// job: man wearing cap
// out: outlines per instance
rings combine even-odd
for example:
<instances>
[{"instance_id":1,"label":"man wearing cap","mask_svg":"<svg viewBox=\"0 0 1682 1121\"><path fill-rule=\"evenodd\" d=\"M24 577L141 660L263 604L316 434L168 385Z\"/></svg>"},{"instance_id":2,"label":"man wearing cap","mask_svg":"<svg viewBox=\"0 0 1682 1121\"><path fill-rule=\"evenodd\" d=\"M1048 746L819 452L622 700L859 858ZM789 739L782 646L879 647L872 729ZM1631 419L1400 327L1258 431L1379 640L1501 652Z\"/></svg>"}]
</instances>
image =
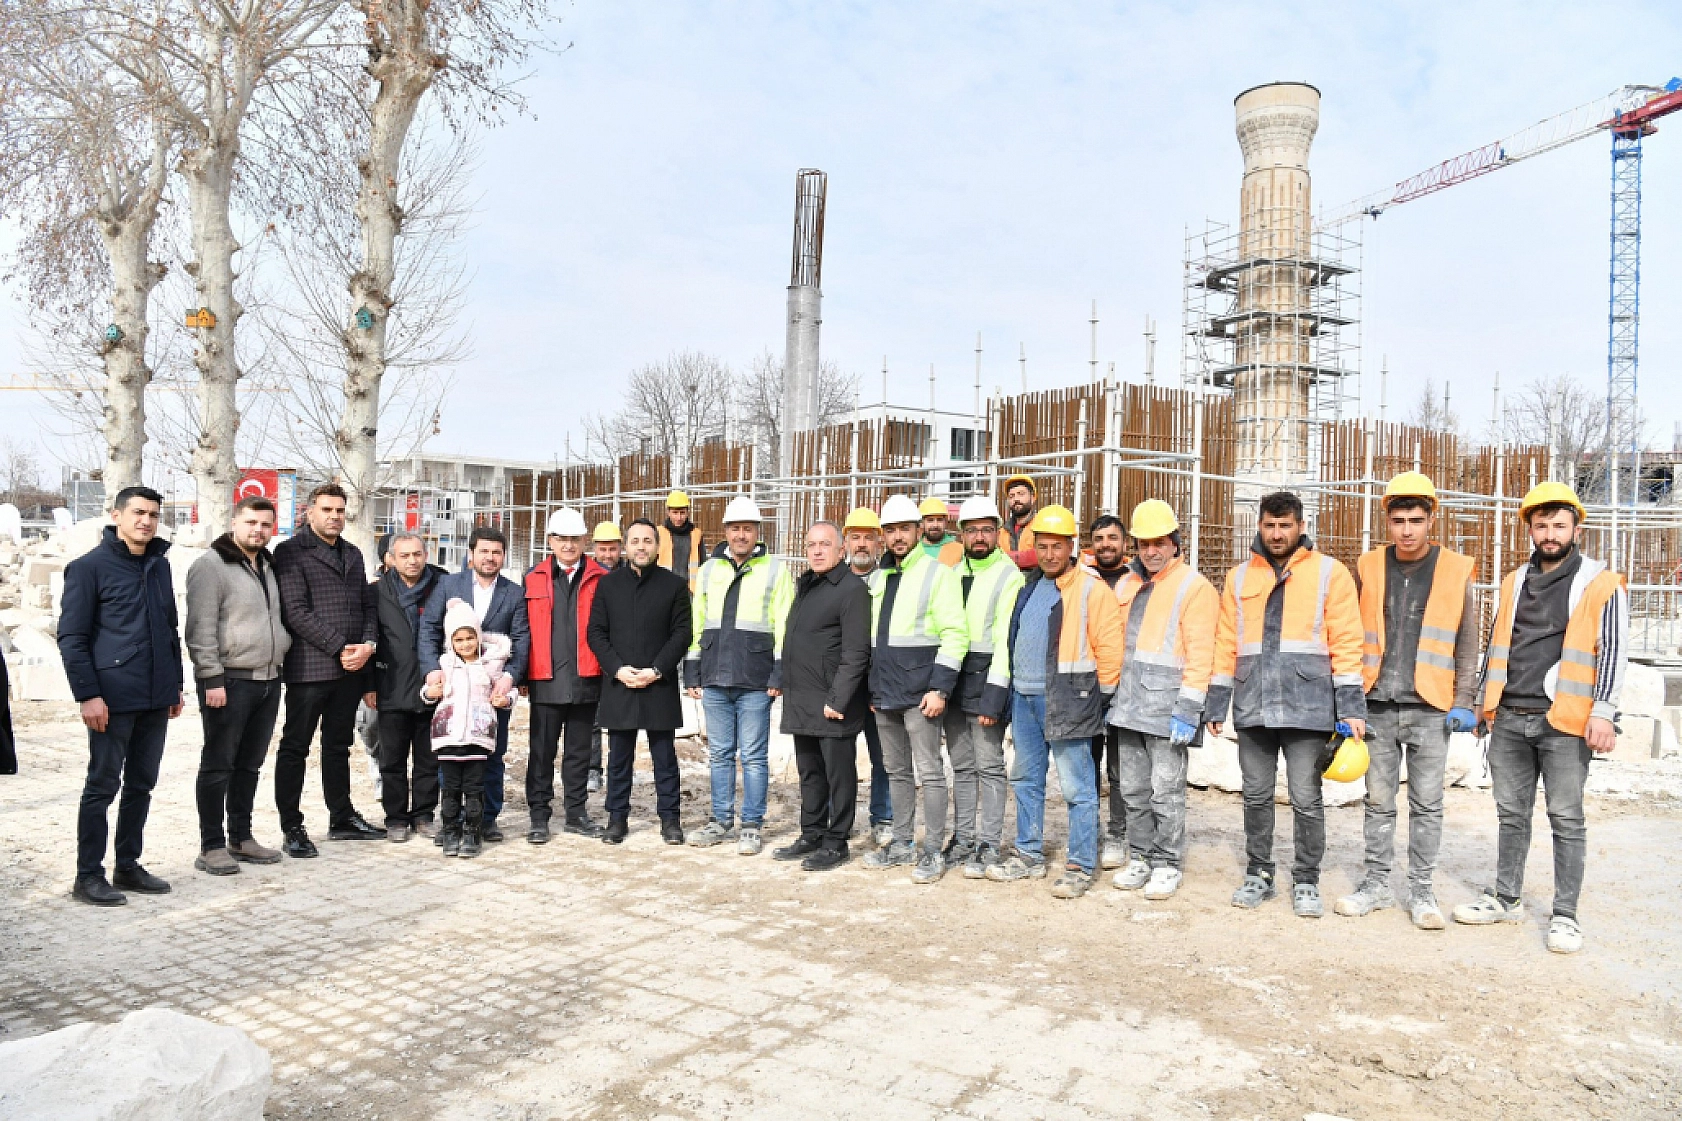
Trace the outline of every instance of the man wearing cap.
<instances>
[{"instance_id":1,"label":"man wearing cap","mask_svg":"<svg viewBox=\"0 0 1682 1121\"><path fill-rule=\"evenodd\" d=\"M1094 766L1102 781L1107 780L1109 787L1109 823L1103 830L1099 866L1106 870L1121 868L1128 860L1126 833L1127 811L1122 800L1119 761L1118 731L1113 724L1091 740ZM1090 525L1088 535L1091 549L1090 570L1114 590L1130 569L1125 554L1125 527L1120 518L1112 514L1100 514Z\"/></svg>"},{"instance_id":2,"label":"man wearing cap","mask_svg":"<svg viewBox=\"0 0 1682 1121\"><path fill-rule=\"evenodd\" d=\"M1122 676L1107 718L1117 741L1120 797L1125 809L1129 862L1111 881L1117 890L1142 890L1147 900L1169 899L1180 886L1184 856L1188 754L1202 720L1214 659L1218 596L1208 580L1181 560L1179 524L1170 506L1159 500L1147 500L1134 507L1130 528L1138 553L1115 588L1123 629Z\"/></svg>"},{"instance_id":3,"label":"man wearing cap","mask_svg":"<svg viewBox=\"0 0 1682 1121\"><path fill-rule=\"evenodd\" d=\"M982 879L988 868L1000 862L1004 807L1008 787L1003 742L1008 707L1010 675L1007 642L1012 611L1024 578L1010 557L998 548L1001 519L996 503L988 496L966 498L957 516L965 554L955 568L964 604L968 642L956 693L942 718L953 767L953 798L956 814L954 836L944 855L947 866L962 866L965 878Z\"/></svg>"},{"instance_id":4,"label":"man wearing cap","mask_svg":"<svg viewBox=\"0 0 1682 1121\"><path fill-rule=\"evenodd\" d=\"M1615 720L1627 663L1628 601L1622 577L1579 551L1584 510L1574 491L1563 483L1539 483L1521 502L1519 514L1535 548L1529 563L1505 575L1486 658L1480 711L1491 726L1488 757L1499 827L1495 886L1475 902L1454 907L1455 922L1474 925L1524 921L1522 891L1538 777L1545 786L1554 857L1554 901L1546 947L1557 953L1576 953L1584 942L1576 911L1586 860L1584 793L1590 757L1611 752L1616 744Z\"/></svg>"},{"instance_id":5,"label":"man wearing cap","mask_svg":"<svg viewBox=\"0 0 1682 1121\"><path fill-rule=\"evenodd\" d=\"M1054 761L1070 818L1065 870L1052 888L1057 898L1077 898L1087 891L1097 870L1097 790L1090 748L1091 737L1103 730L1105 710L1119 679L1122 657L1120 612L1115 596L1103 582L1075 564L1078 532L1073 513L1060 505L1041 508L1030 525L1040 563L1016 596L1009 628L1008 653L1011 678L1011 717L1015 746L1011 778L1017 809L1015 852L1003 862L986 869L986 879L1002 882L1046 876L1043 835L1047 772Z\"/></svg>"},{"instance_id":6,"label":"man wearing cap","mask_svg":"<svg viewBox=\"0 0 1682 1121\"><path fill-rule=\"evenodd\" d=\"M889 778L884 763L875 712L866 711L863 728L870 765L869 820L872 841L880 848L891 844L893 833L893 815ZM876 512L866 507L858 507L850 512L843 526L844 542L849 570L861 580L867 581L876 569L882 548L880 522Z\"/></svg>"},{"instance_id":7,"label":"man wearing cap","mask_svg":"<svg viewBox=\"0 0 1682 1121\"><path fill-rule=\"evenodd\" d=\"M689 581L691 592L694 591L696 575L706 554L702 535L691 519L691 501L683 490L672 490L667 498L667 517L658 529L659 547L656 563Z\"/></svg>"},{"instance_id":8,"label":"man wearing cap","mask_svg":"<svg viewBox=\"0 0 1682 1121\"><path fill-rule=\"evenodd\" d=\"M1006 515L1003 527L1002 546L1010 553L1020 569L1026 572L1039 568L1039 564L1034 545L1034 533L1031 526L1035 513L1037 498L1037 488L1033 478L1024 474L1014 474L1005 481Z\"/></svg>"},{"instance_id":9,"label":"man wearing cap","mask_svg":"<svg viewBox=\"0 0 1682 1121\"><path fill-rule=\"evenodd\" d=\"M1437 497L1431 479L1411 470L1389 481L1382 500L1391 544L1366 552L1355 570L1364 632L1362 670L1368 705L1364 878L1353 893L1338 900L1334 909L1339 915L1358 916L1397 905L1389 880L1394 852L1398 785L1405 759L1409 812L1408 876L1410 919L1420 929L1441 930L1446 924L1434 896L1432 879L1441 840L1445 773L1449 733L1474 731L1477 721L1473 711L1479 669L1480 619L1474 592L1475 561L1433 543Z\"/></svg>"},{"instance_id":10,"label":"man wearing cap","mask_svg":"<svg viewBox=\"0 0 1682 1121\"><path fill-rule=\"evenodd\" d=\"M942 716L956 687L969 642L961 591L955 571L932 559L918 547L922 520L916 504L905 495L893 495L884 503L880 517L885 543L883 566L871 575L872 645L869 686L892 792L894 830L892 843L867 855L863 864L874 869L913 864L912 882L927 884L937 882L945 872L943 846L947 807L945 766L940 747ZM920 855L915 846L918 778L921 782L925 833Z\"/></svg>"},{"instance_id":11,"label":"man wearing cap","mask_svg":"<svg viewBox=\"0 0 1682 1121\"><path fill-rule=\"evenodd\" d=\"M525 784L530 823L527 840L534 845L549 841L557 751L560 755L565 832L599 838L602 827L587 816L588 770L600 757L593 735L601 689L601 665L588 640L588 626L598 585L607 570L584 554L587 529L578 510L564 507L551 514L545 531L549 554L524 575L524 594L531 635L529 666L523 691L530 698L530 745Z\"/></svg>"},{"instance_id":12,"label":"man wearing cap","mask_svg":"<svg viewBox=\"0 0 1682 1121\"><path fill-rule=\"evenodd\" d=\"M709 822L689 837L690 845L707 848L729 839L735 820L736 767L740 758L743 793L737 853L750 856L760 852L769 781L768 758L771 702L778 689L785 619L795 594L792 576L781 559L768 555L759 538L761 514L753 499L742 495L730 501L724 515L726 551L700 565L692 604L693 638L683 669L690 698L702 700L708 734L712 808Z\"/></svg>"},{"instance_id":13,"label":"man wearing cap","mask_svg":"<svg viewBox=\"0 0 1682 1121\"><path fill-rule=\"evenodd\" d=\"M605 569L611 571L624 563L623 556L624 549L623 536L618 524L612 521L601 521L595 528L592 535L592 558Z\"/></svg>"},{"instance_id":14,"label":"man wearing cap","mask_svg":"<svg viewBox=\"0 0 1682 1121\"><path fill-rule=\"evenodd\" d=\"M964 557L964 547L960 540L947 532L949 509L942 499L931 497L924 500L919 507L922 537L919 547L929 556L950 567L956 566Z\"/></svg>"}]
</instances>

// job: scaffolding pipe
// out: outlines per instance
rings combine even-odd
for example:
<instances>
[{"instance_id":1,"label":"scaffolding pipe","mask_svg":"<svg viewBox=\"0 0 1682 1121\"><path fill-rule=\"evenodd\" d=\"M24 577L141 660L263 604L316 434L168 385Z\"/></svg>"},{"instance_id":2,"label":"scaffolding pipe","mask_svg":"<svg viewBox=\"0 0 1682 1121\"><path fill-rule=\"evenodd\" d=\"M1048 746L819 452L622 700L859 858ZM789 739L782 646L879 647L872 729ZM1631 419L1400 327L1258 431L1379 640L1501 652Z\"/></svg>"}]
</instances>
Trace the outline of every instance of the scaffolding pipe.
<instances>
[{"instance_id":1,"label":"scaffolding pipe","mask_svg":"<svg viewBox=\"0 0 1682 1121\"><path fill-rule=\"evenodd\" d=\"M1371 420L1363 418L1362 425L1364 440L1364 457L1362 517L1362 554L1372 549L1372 523L1373 503L1376 435Z\"/></svg>"},{"instance_id":2,"label":"scaffolding pipe","mask_svg":"<svg viewBox=\"0 0 1682 1121\"><path fill-rule=\"evenodd\" d=\"M1075 466L1073 508L1078 530L1081 516L1084 484L1086 472L1086 453L1088 418L1088 401L1084 396L1080 402L1080 406L1077 429L1076 455L1072 458Z\"/></svg>"},{"instance_id":3,"label":"scaffolding pipe","mask_svg":"<svg viewBox=\"0 0 1682 1121\"><path fill-rule=\"evenodd\" d=\"M1189 563L1194 571L1198 571L1202 515L1202 469L1204 446L1204 423L1205 405L1203 376L1200 369L1193 400L1193 451L1191 463L1192 473L1189 520L1190 524Z\"/></svg>"}]
</instances>

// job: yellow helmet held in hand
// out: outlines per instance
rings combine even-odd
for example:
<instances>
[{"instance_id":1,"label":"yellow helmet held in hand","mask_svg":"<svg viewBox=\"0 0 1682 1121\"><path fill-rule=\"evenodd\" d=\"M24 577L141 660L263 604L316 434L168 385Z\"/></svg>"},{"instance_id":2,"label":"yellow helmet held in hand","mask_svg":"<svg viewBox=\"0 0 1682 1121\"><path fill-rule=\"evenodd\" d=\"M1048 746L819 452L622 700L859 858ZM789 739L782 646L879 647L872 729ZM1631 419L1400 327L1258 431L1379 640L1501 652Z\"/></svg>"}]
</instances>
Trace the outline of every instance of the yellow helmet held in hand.
<instances>
[{"instance_id":1,"label":"yellow helmet held in hand","mask_svg":"<svg viewBox=\"0 0 1682 1121\"><path fill-rule=\"evenodd\" d=\"M1133 511L1128 533L1137 540L1148 540L1168 537L1179 529L1179 524L1171 507L1164 501L1151 499L1139 503Z\"/></svg>"},{"instance_id":2,"label":"yellow helmet held in hand","mask_svg":"<svg viewBox=\"0 0 1682 1121\"><path fill-rule=\"evenodd\" d=\"M1323 777L1332 781L1352 782L1363 777L1370 763L1370 756L1364 740L1351 736L1345 736L1340 732L1335 731L1320 755Z\"/></svg>"},{"instance_id":3,"label":"yellow helmet held in hand","mask_svg":"<svg viewBox=\"0 0 1682 1121\"><path fill-rule=\"evenodd\" d=\"M1564 483L1553 481L1538 483L1522 499L1519 509L1520 521L1527 521L1531 511L1544 505L1561 504L1575 508L1579 523L1586 518L1586 512L1579 498L1571 487Z\"/></svg>"},{"instance_id":4,"label":"yellow helmet held in hand","mask_svg":"<svg viewBox=\"0 0 1682 1121\"><path fill-rule=\"evenodd\" d=\"M858 507L851 511L846 517L843 527L843 533L855 530L863 530L880 531L881 525L876 512L866 507Z\"/></svg>"},{"instance_id":5,"label":"yellow helmet held in hand","mask_svg":"<svg viewBox=\"0 0 1682 1121\"><path fill-rule=\"evenodd\" d=\"M949 517L950 511L945 501L934 497L925 499L919 506L919 513L925 517L934 516Z\"/></svg>"},{"instance_id":6,"label":"yellow helmet held in hand","mask_svg":"<svg viewBox=\"0 0 1682 1121\"><path fill-rule=\"evenodd\" d=\"M665 506L669 509L688 509L691 505L689 497L684 491L675 489L670 492Z\"/></svg>"},{"instance_id":7,"label":"yellow helmet held in hand","mask_svg":"<svg viewBox=\"0 0 1682 1121\"><path fill-rule=\"evenodd\" d=\"M623 538L620 528L616 523L609 521L602 521L596 526L592 538L594 542L621 542Z\"/></svg>"},{"instance_id":8,"label":"yellow helmet held in hand","mask_svg":"<svg viewBox=\"0 0 1682 1121\"><path fill-rule=\"evenodd\" d=\"M1078 530L1074 514L1064 506L1053 504L1042 508L1035 515L1028 528L1032 533L1074 538L1078 536Z\"/></svg>"},{"instance_id":9,"label":"yellow helmet held in hand","mask_svg":"<svg viewBox=\"0 0 1682 1121\"><path fill-rule=\"evenodd\" d=\"M1429 501L1432 511L1436 509L1438 500L1433 482L1424 473L1409 471L1397 475L1388 483L1384 492L1382 504L1384 509L1388 510L1393 500L1401 498L1421 498Z\"/></svg>"}]
</instances>

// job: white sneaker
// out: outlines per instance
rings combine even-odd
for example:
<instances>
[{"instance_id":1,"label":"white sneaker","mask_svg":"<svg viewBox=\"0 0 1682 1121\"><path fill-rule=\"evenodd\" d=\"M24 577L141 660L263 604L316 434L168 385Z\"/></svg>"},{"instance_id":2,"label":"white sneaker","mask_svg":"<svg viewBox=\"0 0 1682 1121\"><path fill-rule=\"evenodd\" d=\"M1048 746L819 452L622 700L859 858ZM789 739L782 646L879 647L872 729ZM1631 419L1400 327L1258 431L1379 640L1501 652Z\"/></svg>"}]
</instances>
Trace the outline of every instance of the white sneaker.
<instances>
[{"instance_id":1,"label":"white sneaker","mask_svg":"<svg viewBox=\"0 0 1682 1121\"><path fill-rule=\"evenodd\" d=\"M1579 952L1583 945L1583 937L1580 926L1575 919L1557 915L1552 918L1546 941L1547 948L1553 952L1563 954L1573 954Z\"/></svg>"},{"instance_id":2,"label":"white sneaker","mask_svg":"<svg viewBox=\"0 0 1682 1121\"><path fill-rule=\"evenodd\" d=\"M1152 870L1149 863L1134 856L1125 868L1117 872L1112 881L1112 886L1118 890L1136 890L1146 885L1152 878Z\"/></svg>"},{"instance_id":3,"label":"white sneaker","mask_svg":"<svg viewBox=\"0 0 1682 1121\"><path fill-rule=\"evenodd\" d=\"M1128 849L1125 839L1106 837L1102 843L1100 858L1100 867L1105 870L1111 870L1123 867L1128 861Z\"/></svg>"},{"instance_id":4,"label":"white sneaker","mask_svg":"<svg viewBox=\"0 0 1682 1121\"><path fill-rule=\"evenodd\" d=\"M739 855L757 855L762 851L763 843L760 829L743 826L740 831L737 851Z\"/></svg>"},{"instance_id":5,"label":"white sneaker","mask_svg":"<svg viewBox=\"0 0 1682 1121\"><path fill-rule=\"evenodd\" d=\"M1143 891L1144 898L1151 900L1164 900L1173 896L1182 882L1182 874L1179 869L1165 866L1156 868L1152 871L1150 879Z\"/></svg>"},{"instance_id":6,"label":"white sneaker","mask_svg":"<svg viewBox=\"0 0 1682 1121\"><path fill-rule=\"evenodd\" d=\"M893 822L883 822L871 825L871 833L874 844L879 848L885 848L893 842Z\"/></svg>"}]
</instances>

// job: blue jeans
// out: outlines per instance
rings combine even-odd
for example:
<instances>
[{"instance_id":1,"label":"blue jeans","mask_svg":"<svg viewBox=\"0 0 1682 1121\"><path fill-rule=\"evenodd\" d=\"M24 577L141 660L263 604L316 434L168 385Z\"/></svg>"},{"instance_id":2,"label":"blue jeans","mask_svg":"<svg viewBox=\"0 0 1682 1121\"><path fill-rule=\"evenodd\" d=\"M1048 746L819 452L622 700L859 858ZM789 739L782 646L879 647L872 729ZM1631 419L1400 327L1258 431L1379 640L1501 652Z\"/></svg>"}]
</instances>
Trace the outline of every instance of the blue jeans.
<instances>
[{"instance_id":1,"label":"blue jeans","mask_svg":"<svg viewBox=\"0 0 1682 1121\"><path fill-rule=\"evenodd\" d=\"M1069 815L1069 839L1066 862L1090 874L1096 869L1098 842L1098 800L1095 771L1091 751L1091 737L1049 740L1044 737L1045 696L1013 693L1011 698L1014 751L1010 777L1017 810L1016 850L1028 856L1043 858L1044 813L1049 762L1055 760Z\"/></svg>"},{"instance_id":2,"label":"blue jeans","mask_svg":"<svg viewBox=\"0 0 1682 1121\"><path fill-rule=\"evenodd\" d=\"M874 713L867 713L864 724L864 730L870 767L869 817L871 825L892 824L893 814L888 775L883 759L881 743Z\"/></svg>"},{"instance_id":3,"label":"blue jeans","mask_svg":"<svg viewBox=\"0 0 1682 1121\"><path fill-rule=\"evenodd\" d=\"M739 754L742 772L743 798L741 820L744 827L760 828L765 818L769 777L768 752L772 698L764 689L732 687L706 687L703 692L703 707L706 719L711 777L712 819L727 827L734 823L736 762Z\"/></svg>"}]
</instances>

